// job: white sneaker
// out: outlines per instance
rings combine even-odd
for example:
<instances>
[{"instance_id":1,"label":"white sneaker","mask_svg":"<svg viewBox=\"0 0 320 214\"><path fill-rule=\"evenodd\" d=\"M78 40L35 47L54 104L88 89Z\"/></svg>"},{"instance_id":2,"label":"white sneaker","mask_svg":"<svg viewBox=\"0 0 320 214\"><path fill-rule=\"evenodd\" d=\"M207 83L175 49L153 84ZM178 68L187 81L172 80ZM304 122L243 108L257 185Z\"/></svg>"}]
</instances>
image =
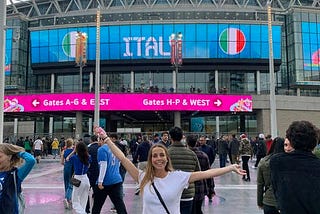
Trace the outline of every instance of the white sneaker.
<instances>
[{"instance_id":1,"label":"white sneaker","mask_svg":"<svg viewBox=\"0 0 320 214\"><path fill-rule=\"evenodd\" d=\"M253 169L256 169L258 167L252 166Z\"/></svg>"},{"instance_id":2,"label":"white sneaker","mask_svg":"<svg viewBox=\"0 0 320 214\"><path fill-rule=\"evenodd\" d=\"M69 209L70 206L68 201L69 200L65 199L63 201L65 209Z\"/></svg>"},{"instance_id":3,"label":"white sneaker","mask_svg":"<svg viewBox=\"0 0 320 214\"><path fill-rule=\"evenodd\" d=\"M110 212L114 213L118 213L117 212L115 208L111 208L110 211Z\"/></svg>"}]
</instances>

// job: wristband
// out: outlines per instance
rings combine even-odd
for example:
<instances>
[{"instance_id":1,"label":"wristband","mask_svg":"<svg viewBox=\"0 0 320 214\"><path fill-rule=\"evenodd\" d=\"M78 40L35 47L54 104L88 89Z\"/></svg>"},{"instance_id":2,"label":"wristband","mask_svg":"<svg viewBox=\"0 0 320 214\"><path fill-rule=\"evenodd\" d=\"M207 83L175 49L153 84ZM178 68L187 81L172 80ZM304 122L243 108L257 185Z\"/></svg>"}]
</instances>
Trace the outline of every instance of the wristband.
<instances>
[{"instance_id":1,"label":"wristband","mask_svg":"<svg viewBox=\"0 0 320 214\"><path fill-rule=\"evenodd\" d=\"M107 136L103 138L100 138L104 141L110 137Z\"/></svg>"}]
</instances>

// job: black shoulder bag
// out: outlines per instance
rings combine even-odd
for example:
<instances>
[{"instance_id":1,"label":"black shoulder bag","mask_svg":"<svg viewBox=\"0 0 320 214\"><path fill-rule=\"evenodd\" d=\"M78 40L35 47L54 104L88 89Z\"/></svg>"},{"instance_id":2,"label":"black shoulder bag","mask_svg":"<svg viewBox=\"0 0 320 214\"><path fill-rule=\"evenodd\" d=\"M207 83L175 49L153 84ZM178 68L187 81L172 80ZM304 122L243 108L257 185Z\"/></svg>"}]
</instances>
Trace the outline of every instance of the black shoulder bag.
<instances>
[{"instance_id":1,"label":"black shoulder bag","mask_svg":"<svg viewBox=\"0 0 320 214\"><path fill-rule=\"evenodd\" d=\"M155 186L153 181L152 184L152 185L155 190L158 197L161 203L165 209L167 213L167 214L171 214L170 213L163 200L159 192Z\"/></svg>"}]
</instances>

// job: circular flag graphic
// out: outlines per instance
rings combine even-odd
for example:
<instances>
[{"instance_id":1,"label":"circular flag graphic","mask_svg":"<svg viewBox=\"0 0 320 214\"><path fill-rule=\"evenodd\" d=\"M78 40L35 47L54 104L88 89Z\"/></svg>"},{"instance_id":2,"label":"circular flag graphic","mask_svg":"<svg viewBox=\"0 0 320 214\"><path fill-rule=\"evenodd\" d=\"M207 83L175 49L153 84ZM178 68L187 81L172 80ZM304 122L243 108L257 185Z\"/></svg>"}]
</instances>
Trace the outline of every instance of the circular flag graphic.
<instances>
[{"instance_id":1,"label":"circular flag graphic","mask_svg":"<svg viewBox=\"0 0 320 214\"><path fill-rule=\"evenodd\" d=\"M77 31L73 31L68 33L63 37L62 44L62 48L65 55L69 57L75 57L76 55L76 41L78 33Z\"/></svg>"},{"instance_id":2,"label":"circular flag graphic","mask_svg":"<svg viewBox=\"0 0 320 214\"><path fill-rule=\"evenodd\" d=\"M227 28L220 34L219 41L220 48L221 48L223 52L229 55L235 55L241 53L245 47L246 43L246 39L244 34L240 29L234 28Z\"/></svg>"}]
</instances>

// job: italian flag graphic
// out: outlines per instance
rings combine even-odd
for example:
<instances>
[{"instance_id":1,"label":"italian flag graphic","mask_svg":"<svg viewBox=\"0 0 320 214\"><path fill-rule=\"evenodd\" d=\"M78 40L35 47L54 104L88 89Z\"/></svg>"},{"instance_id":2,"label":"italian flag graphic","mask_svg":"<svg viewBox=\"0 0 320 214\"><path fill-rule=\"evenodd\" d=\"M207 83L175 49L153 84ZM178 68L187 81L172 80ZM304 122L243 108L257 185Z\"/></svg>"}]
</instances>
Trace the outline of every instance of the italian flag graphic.
<instances>
[{"instance_id":1,"label":"italian flag graphic","mask_svg":"<svg viewBox=\"0 0 320 214\"><path fill-rule=\"evenodd\" d=\"M72 31L65 35L62 42L62 46L63 50L66 55L67 56L71 57L75 57L76 55L76 45L77 33L76 31Z\"/></svg>"},{"instance_id":2,"label":"italian flag graphic","mask_svg":"<svg viewBox=\"0 0 320 214\"><path fill-rule=\"evenodd\" d=\"M235 55L241 53L242 51L245 47L246 43L246 39L244 34L240 29L234 28L227 28L220 34L219 41L220 48L221 48L223 52L229 55Z\"/></svg>"}]
</instances>

